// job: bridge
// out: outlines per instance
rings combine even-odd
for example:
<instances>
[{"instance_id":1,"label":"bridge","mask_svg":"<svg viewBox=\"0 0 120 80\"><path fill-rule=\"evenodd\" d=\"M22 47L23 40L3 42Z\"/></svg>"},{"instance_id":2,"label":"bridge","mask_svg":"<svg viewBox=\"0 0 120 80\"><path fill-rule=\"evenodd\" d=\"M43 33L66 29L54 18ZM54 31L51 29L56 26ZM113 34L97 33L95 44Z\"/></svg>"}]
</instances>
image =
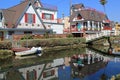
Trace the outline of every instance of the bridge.
<instances>
[{"instance_id":1,"label":"bridge","mask_svg":"<svg viewBox=\"0 0 120 80\"><path fill-rule=\"evenodd\" d=\"M89 34L85 37L86 39L86 43L89 44L93 42L94 41L105 38L106 37L108 37L112 34L108 33L107 34L103 32L98 32L100 33L93 34Z\"/></svg>"}]
</instances>

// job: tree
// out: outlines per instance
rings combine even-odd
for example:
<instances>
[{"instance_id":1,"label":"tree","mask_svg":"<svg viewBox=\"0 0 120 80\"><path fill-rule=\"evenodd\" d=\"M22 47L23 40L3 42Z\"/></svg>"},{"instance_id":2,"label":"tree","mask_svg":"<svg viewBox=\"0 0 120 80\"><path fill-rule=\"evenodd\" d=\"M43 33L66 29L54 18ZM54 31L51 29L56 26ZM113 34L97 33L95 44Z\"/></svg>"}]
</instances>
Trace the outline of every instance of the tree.
<instances>
[{"instance_id":1,"label":"tree","mask_svg":"<svg viewBox=\"0 0 120 80\"><path fill-rule=\"evenodd\" d=\"M105 5L107 2L107 0L100 0L101 5L103 5L104 11L105 15L106 14Z\"/></svg>"}]
</instances>

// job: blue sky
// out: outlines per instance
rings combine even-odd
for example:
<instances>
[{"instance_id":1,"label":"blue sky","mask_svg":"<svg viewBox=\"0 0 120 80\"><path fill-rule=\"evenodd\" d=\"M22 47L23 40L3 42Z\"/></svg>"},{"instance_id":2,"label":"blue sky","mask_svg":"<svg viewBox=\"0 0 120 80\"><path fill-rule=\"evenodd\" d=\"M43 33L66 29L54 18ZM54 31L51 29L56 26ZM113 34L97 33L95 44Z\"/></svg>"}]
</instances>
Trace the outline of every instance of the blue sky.
<instances>
[{"instance_id":1,"label":"blue sky","mask_svg":"<svg viewBox=\"0 0 120 80\"><path fill-rule=\"evenodd\" d=\"M106 12L110 20L117 22L120 22L120 10L119 6L120 4L120 0L106 0L108 1L106 5ZM70 3L69 5L70 1L71 0L41 0L41 2L48 4L50 4L58 7L58 16L59 18L62 17L63 12L65 16L69 16ZM103 6L100 4L99 0L72 0L72 4L76 4L83 3L85 6L93 8L99 11L104 12ZM0 9L2 9L10 7L15 5L19 3L20 3L21 0L0 0Z\"/></svg>"}]
</instances>

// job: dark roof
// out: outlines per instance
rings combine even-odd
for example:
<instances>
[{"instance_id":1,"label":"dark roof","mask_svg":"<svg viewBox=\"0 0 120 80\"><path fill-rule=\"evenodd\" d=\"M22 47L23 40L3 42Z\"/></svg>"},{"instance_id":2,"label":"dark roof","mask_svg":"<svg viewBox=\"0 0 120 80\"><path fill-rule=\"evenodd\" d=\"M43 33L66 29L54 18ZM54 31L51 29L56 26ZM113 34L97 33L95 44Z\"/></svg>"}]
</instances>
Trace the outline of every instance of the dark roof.
<instances>
[{"instance_id":1,"label":"dark roof","mask_svg":"<svg viewBox=\"0 0 120 80\"><path fill-rule=\"evenodd\" d=\"M74 9L84 8L84 6L81 2L80 4L73 4L72 7Z\"/></svg>"},{"instance_id":2,"label":"dark roof","mask_svg":"<svg viewBox=\"0 0 120 80\"><path fill-rule=\"evenodd\" d=\"M72 22L75 17L77 17L78 14L80 14L84 20L87 20L85 21L89 20L102 22L102 21L107 19L107 17L104 13L94 10L96 9L90 9L84 8L78 11L73 11L72 15L70 17L70 22ZM78 5L75 6L78 8L83 5L81 3L78 7Z\"/></svg>"},{"instance_id":3,"label":"dark roof","mask_svg":"<svg viewBox=\"0 0 120 80\"><path fill-rule=\"evenodd\" d=\"M5 19L5 21L8 25L8 29L9 28L13 27L13 23L15 26L17 22L20 17L24 11L27 6L29 2L30 1L25 1L17 5L10 8L6 9L3 10L3 15Z\"/></svg>"},{"instance_id":4,"label":"dark roof","mask_svg":"<svg viewBox=\"0 0 120 80\"><path fill-rule=\"evenodd\" d=\"M29 5L32 4L30 5L35 4L33 3L37 0L27 0L25 1L24 1L17 5L9 8L7 9L3 9L3 15L5 19L5 23L7 24L7 28L11 28L16 27L16 24L17 26L21 18L24 14L26 10L27 10ZM46 30L46 28L41 19L40 18L40 17L36 11L35 9L34 9L39 18L42 23L43 26ZM33 8L34 8L34 7L33 6Z\"/></svg>"}]
</instances>

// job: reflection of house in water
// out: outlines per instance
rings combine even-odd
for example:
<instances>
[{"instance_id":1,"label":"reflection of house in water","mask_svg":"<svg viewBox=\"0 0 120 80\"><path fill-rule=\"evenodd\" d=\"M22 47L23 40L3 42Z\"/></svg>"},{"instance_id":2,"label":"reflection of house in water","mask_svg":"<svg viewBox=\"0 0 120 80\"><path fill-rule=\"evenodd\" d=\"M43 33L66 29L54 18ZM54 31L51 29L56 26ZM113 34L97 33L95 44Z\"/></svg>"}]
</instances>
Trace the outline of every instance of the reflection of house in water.
<instances>
[{"instance_id":1,"label":"reflection of house in water","mask_svg":"<svg viewBox=\"0 0 120 80\"><path fill-rule=\"evenodd\" d=\"M5 75L4 77L5 73L5 72L1 73L0 74L0 80L5 80Z\"/></svg>"},{"instance_id":2,"label":"reflection of house in water","mask_svg":"<svg viewBox=\"0 0 120 80\"><path fill-rule=\"evenodd\" d=\"M45 68L40 79L41 80L47 80L55 78L58 78L58 67L63 65L64 63L64 59L62 58L58 58L60 59L54 59L53 62L51 62L47 63Z\"/></svg>"},{"instance_id":3,"label":"reflection of house in water","mask_svg":"<svg viewBox=\"0 0 120 80\"><path fill-rule=\"evenodd\" d=\"M71 57L70 66L71 64L72 70L72 75L76 77L82 78L86 76L94 73L103 68L107 65L107 60L103 58L103 56L89 50L86 50L86 53L88 54L80 54L76 56Z\"/></svg>"},{"instance_id":4,"label":"reflection of house in water","mask_svg":"<svg viewBox=\"0 0 120 80\"><path fill-rule=\"evenodd\" d=\"M11 69L5 73L5 77L6 79L4 80L39 80L39 76L40 76L45 66L45 64L40 64L42 65L37 65L29 66L17 69Z\"/></svg>"},{"instance_id":5,"label":"reflection of house in water","mask_svg":"<svg viewBox=\"0 0 120 80\"><path fill-rule=\"evenodd\" d=\"M78 69L79 68L75 66L70 64L70 61L73 60L69 57L62 58L56 59L45 64L46 63L42 64L39 64L28 66L23 67L19 68L11 69L6 72L2 72L2 74L0 71L0 80L54 80L52 79L59 80L69 80L73 79L74 80L73 78L74 77L70 75L73 74L75 75L73 76L79 77L77 78L83 77L87 75L92 74L96 72L100 69L101 69L106 66L106 62L104 62L103 56L96 53L87 49L86 52L86 58L85 62L86 62L82 68ZM83 54L81 54L83 55L85 55ZM87 53L88 54L89 54L88 56Z\"/></svg>"},{"instance_id":6,"label":"reflection of house in water","mask_svg":"<svg viewBox=\"0 0 120 80\"><path fill-rule=\"evenodd\" d=\"M113 50L113 52L120 52L120 47L116 46L115 46Z\"/></svg>"},{"instance_id":7,"label":"reflection of house in water","mask_svg":"<svg viewBox=\"0 0 120 80\"><path fill-rule=\"evenodd\" d=\"M94 63L89 65L85 65L85 66L80 69L82 70L78 70L78 68L73 66L72 68L72 72L73 76L78 77L80 77L81 78L94 73L103 68L106 66L106 62L99 61L99 62Z\"/></svg>"},{"instance_id":8,"label":"reflection of house in water","mask_svg":"<svg viewBox=\"0 0 120 80\"><path fill-rule=\"evenodd\" d=\"M3 79L8 80L47 80L54 79L58 78L59 73L57 72L60 70L58 70L60 66L64 66L64 62L66 65L67 63L65 60L67 59L61 58L57 59L54 59L53 62L50 62L46 64L38 64L34 65L21 68L17 69L10 69L10 70L6 72L0 73L0 80L5 80Z\"/></svg>"}]
</instances>

